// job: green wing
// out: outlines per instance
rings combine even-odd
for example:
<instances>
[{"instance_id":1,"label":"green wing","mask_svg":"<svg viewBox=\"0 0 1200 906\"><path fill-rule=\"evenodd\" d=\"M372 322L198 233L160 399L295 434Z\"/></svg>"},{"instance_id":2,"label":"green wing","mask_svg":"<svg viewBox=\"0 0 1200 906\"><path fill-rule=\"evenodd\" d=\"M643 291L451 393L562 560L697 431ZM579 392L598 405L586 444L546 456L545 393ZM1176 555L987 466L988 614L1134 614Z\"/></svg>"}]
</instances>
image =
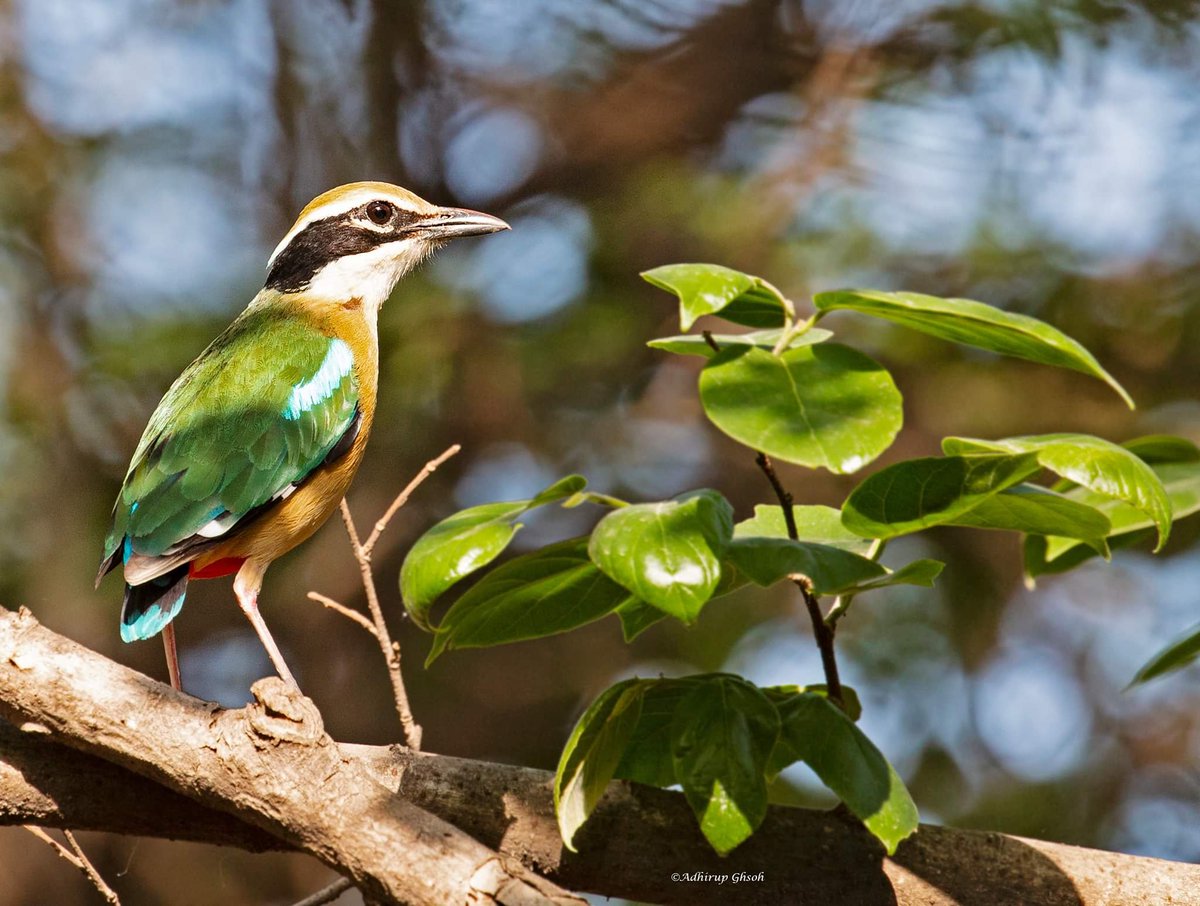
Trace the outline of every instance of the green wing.
<instances>
[{"instance_id":1,"label":"green wing","mask_svg":"<svg viewBox=\"0 0 1200 906\"><path fill-rule=\"evenodd\" d=\"M225 536L260 508L287 495L327 458L349 445L359 425L358 393L351 350L343 340L328 337L294 313L251 306L174 382L153 414L136 451L115 506L101 572L132 556L171 557Z\"/></svg>"}]
</instances>

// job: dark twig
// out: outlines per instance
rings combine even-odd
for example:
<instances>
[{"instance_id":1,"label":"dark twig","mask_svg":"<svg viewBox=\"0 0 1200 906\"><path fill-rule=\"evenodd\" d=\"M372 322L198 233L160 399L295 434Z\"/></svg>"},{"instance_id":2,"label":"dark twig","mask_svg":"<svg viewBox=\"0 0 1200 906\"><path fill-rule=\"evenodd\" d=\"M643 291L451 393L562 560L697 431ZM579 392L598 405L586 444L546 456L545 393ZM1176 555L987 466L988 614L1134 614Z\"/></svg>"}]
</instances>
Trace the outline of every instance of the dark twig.
<instances>
[{"instance_id":1,"label":"dark twig","mask_svg":"<svg viewBox=\"0 0 1200 906\"><path fill-rule=\"evenodd\" d=\"M323 906L334 901L343 893L351 889L354 885L349 879L340 878L329 885L297 902L292 906Z\"/></svg>"},{"instance_id":2,"label":"dark twig","mask_svg":"<svg viewBox=\"0 0 1200 906\"><path fill-rule=\"evenodd\" d=\"M813 627L814 636L821 655L828 697L839 706L843 706L842 694L834 647L834 626L826 623L818 601L813 592L811 581L806 576L795 574L790 577L801 593ZM799 541L793 506L793 497L783 486L774 469L771 459L764 453L758 451L755 461L766 477L780 502L789 538Z\"/></svg>"},{"instance_id":3,"label":"dark twig","mask_svg":"<svg viewBox=\"0 0 1200 906\"><path fill-rule=\"evenodd\" d=\"M707 330L703 330L702 335L706 343L712 348L715 353L719 353L721 351L719 346L712 335L711 331Z\"/></svg>"},{"instance_id":4,"label":"dark twig","mask_svg":"<svg viewBox=\"0 0 1200 906\"><path fill-rule=\"evenodd\" d=\"M756 456L756 463L763 472L773 489L781 505L789 538L793 540L798 540L798 531L793 510L794 501L792 495L784 488L775 471L771 459L765 454L759 451Z\"/></svg>"}]
</instances>

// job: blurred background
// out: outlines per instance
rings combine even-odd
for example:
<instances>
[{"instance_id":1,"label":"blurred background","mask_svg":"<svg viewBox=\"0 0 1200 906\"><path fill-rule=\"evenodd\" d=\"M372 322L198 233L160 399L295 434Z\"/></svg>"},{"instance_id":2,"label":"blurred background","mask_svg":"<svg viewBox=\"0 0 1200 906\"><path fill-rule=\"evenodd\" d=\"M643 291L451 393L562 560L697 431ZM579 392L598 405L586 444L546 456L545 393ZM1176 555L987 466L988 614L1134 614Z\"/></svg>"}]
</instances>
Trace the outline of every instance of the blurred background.
<instances>
[{"instance_id":1,"label":"blurred background","mask_svg":"<svg viewBox=\"0 0 1200 906\"><path fill-rule=\"evenodd\" d=\"M507 218L513 232L454 245L401 286L382 314L381 412L350 505L367 526L422 464L455 441L465 450L427 482L385 535L374 562L428 750L551 768L579 709L616 677L728 669L764 683L820 681L819 657L792 595L747 591L711 604L694 630L660 624L626 647L614 618L565 636L487 651L453 652L422 670L429 639L404 622L395 579L406 546L436 519L461 506L526 495L569 471L583 472L596 489L645 500L708 484L724 491L743 517L772 496L748 456L705 423L694 393L699 361L647 350L645 340L679 331L672 299L640 281L638 271L674 261L714 261L763 275L801 302L815 291L850 285L964 296L1046 319L1086 344L1139 401L1134 414L1097 380L982 354L848 316L829 324L891 367L905 396L906 428L884 461L936 452L941 437L1081 430L1118 440L1164 430L1200 440L1196 379L1200 362L1200 5L1195 0L906 2L766 0L308 0L0 0L0 601L118 660L165 679L159 642L123 645L118 636L119 582L91 588L112 501L144 423L167 385L261 287L267 255L312 195L359 178L396 181L439 203L472 206ZM858 601L839 633L843 674L866 705L863 725L908 781L925 819L1175 859L1200 860L1200 694L1195 670L1123 693L1138 665L1200 615L1200 553L1185 522L1162 557L1133 550L1024 589L1017 537L965 530L936 531L891 547L890 556L946 559L938 589L880 591ZM304 598L310 589L361 607L362 594L343 528L335 520L267 576L263 613L337 739L382 744L401 738L380 656L362 629ZM90 834L82 842L127 904L290 903L333 877L313 860ZM236 707L269 665L224 581L193 584L178 630L188 691ZM18 829L0 829L0 904L95 902L96 893L43 844ZM784 467L782 476L799 501L839 504L857 479ZM533 519L516 544L527 548L586 530L597 513L556 511ZM797 770L777 785L779 801L827 804L811 776Z\"/></svg>"}]
</instances>

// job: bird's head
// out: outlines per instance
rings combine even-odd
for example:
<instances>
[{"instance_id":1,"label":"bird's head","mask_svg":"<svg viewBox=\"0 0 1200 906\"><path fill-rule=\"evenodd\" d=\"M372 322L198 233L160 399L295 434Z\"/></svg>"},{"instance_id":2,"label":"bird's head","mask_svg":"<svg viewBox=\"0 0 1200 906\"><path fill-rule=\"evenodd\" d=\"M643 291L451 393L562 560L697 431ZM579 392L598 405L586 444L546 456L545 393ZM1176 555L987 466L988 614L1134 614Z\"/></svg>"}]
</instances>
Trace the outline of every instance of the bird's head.
<instances>
[{"instance_id":1,"label":"bird's head","mask_svg":"<svg viewBox=\"0 0 1200 906\"><path fill-rule=\"evenodd\" d=\"M269 258L266 288L285 294L303 293L312 298L338 301L358 300L368 311L377 311L403 276L432 251L451 239L510 229L502 219L473 210L435 206L401 187L381 182L357 182L330 189L308 204Z\"/></svg>"}]
</instances>

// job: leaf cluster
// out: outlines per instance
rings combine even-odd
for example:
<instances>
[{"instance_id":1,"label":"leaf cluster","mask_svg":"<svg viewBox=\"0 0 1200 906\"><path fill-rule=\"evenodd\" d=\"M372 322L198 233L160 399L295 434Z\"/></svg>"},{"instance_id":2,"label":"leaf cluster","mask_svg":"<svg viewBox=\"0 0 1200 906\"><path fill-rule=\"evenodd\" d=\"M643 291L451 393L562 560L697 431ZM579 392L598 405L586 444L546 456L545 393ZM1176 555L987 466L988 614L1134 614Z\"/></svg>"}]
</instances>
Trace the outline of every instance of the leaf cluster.
<instances>
[{"instance_id":1,"label":"leaf cluster","mask_svg":"<svg viewBox=\"0 0 1200 906\"><path fill-rule=\"evenodd\" d=\"M648 271L644 279L678 297L682 335L651 340L650 346L673 354L703 356L697 393L712 425L753 451L777 490L780 505L761 505L739 522L729 501L717 489L698 489L667 500L633 503L588 491L583 476L567 476L529 499L472 507L437 523L414 545L401 570L400 587L408 614L434 637L429 662L448 650L504 644L566 631L615 614L627 642L664 618L694 624L708 603L744 586L795 583L814 617L823 654L832 659L833 632L859 594L897 584L933 585L944 564L921 559L890 570L878 561L889 539L941 525L1022 533L1029 581L1154 535L1157 551L1167 543L1173 521L1200 510L1200 448L1180 438L1154 436L1117 444L1095 436L1066 433L993 439L945 437L941 456L904 460L870 474L852 490L840 508L794 504L770 470L771 459L848 475L864 468L890 447L903 424L903 399L888 369L817 324L832 311L847 311L885 320L950 342L1086 374L1106 383L1132 408L1130 396L1082 345L1044 322L972 301L898 292L847 290L817 294L809 316L764 279L711 264L678 264ZM824 686L761 688L730 674L623 680L602 693L579 720L561 756L555 790L560 826L568 846L613 777L682 788L708 841L723 854L752 834L765 813L768 783L786 765L803 760L890 851L918 825L915 806L893 768L856 726L857 699L830 674ZM496 565L456 598L436 624L431 610L461 580L496 562L535 507L597 505L606 511L589 535L554 543ZM1200 629L1147 665L1137 679L1158 675L1200 655ZM707 315L752 329L742 333L685 333Z\"/></svg>"}]
</instances>

